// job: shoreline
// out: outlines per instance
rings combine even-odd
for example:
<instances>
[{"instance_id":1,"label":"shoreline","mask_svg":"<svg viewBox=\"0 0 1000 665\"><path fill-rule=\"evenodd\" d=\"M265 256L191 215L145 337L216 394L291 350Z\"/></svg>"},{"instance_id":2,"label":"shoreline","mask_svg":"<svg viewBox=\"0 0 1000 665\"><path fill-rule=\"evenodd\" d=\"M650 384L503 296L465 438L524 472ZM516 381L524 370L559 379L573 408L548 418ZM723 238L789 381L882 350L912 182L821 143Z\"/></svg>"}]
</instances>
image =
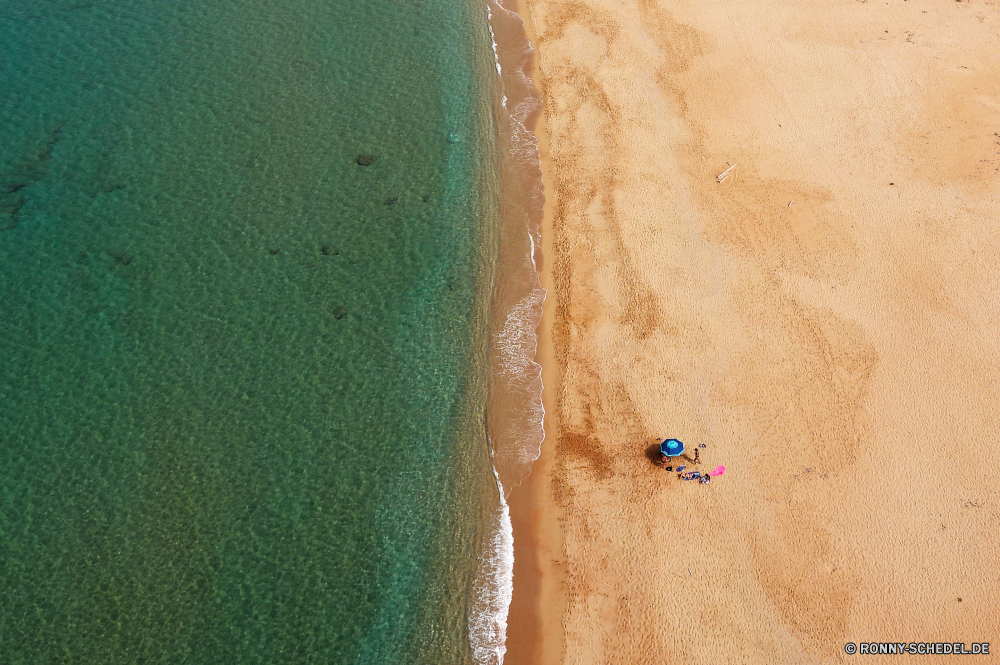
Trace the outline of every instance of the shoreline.
<instances>
[{"instance_id":1,"label":"shoreline","mask_svg":"<svg viewBox=\"0 0 1000 665\"><path fill-rule=\"evenodd\" d=\"M499 209L497 275L493 290L493 335L490 353L491 377L487 423L495 472L506 496L507 523L514 543L503 547L509 563L501 581L508 604L503 622L496 621L497 652L477 658L477 662L534 662L535 653L549 629L543 625L537 606L542 589L546 556L535 529L537 472L545 453L544 440L552 436L548 424L552 410L543 388L551 375L544 362L548 343L544 332L551 317L545 297L551 290L546 246L551 218L545 196L545 166L542 101L534 81L537 55L531 47L527 22L514 0L487 0L486 10L499 88L493 112L498 122L499 176L502 192Z\"/></svg>"},{"instance_id":2,"label":"shoreline","mask_svg":"<svg viewBox=\"0 0 1000 665\"><path fill-rule=\"evenodd\" d=\"M558 406L556 396L560 378L553 336L557 295L554 280L555 253L554 210L557 203L547 129L544 88L537 49L529 62L528 76L542 96L542 106L532 130L536 137L545 198L541 228L539 279L547 294L537 335L536 361L542 369L545 438L529 475L508 497L514 538L514 564L513 593L508 616L506 665L530 665L561 662L562 657L562 602L558 577L553 568L562 546L558 508L552 499L550 482L558 433ZM524 0L514 0L510 9L520 16L529 42L535 49L535 36L528 8Z\"/></svg>"}]
</instances>

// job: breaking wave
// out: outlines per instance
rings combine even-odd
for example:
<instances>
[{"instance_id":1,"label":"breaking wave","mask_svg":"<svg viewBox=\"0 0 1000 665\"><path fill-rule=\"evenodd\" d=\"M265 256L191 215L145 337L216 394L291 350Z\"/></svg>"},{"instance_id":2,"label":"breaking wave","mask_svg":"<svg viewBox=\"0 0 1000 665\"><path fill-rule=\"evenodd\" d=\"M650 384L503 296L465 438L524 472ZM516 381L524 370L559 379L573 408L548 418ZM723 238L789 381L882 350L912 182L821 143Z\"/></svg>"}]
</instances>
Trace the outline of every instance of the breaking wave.
<instances>
[{"instance_id":1,"label":"breaking wave","mask_svg":"<svg viewBox=\"0 0 1000 665\"><path fill-rule=\"evenodd\" d=\"M478 558L472 597L473 601L468 620L468 626L474 661L478 665L501 665L506 651L506 636L507 618L513 590L513 565L514 559L512 525L501 482L497 476L500 503L492 517L490 528L491 536L484 550Z\"/></svg>"}]
</instances>

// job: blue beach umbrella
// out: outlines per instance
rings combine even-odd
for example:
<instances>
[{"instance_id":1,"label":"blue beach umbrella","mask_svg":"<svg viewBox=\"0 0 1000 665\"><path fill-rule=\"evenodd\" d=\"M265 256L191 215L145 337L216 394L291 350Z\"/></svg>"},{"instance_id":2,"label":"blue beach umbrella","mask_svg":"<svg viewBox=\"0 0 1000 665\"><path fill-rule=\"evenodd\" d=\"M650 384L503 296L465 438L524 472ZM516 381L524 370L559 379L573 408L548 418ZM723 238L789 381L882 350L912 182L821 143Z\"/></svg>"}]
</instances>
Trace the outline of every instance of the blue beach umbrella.
<instances>
[{"instance_id":1,"label":"blue beach umbrella","mask_svg":"<svg viewBox=\"0 0 1000 665\"><path fill-rule=\"evenodd\" d=\"M682 455L685 451L684 444L680 441L676 439L667 439L660 443L660 453L669 457L674 457Z\"/></svg>"}]
</instances>

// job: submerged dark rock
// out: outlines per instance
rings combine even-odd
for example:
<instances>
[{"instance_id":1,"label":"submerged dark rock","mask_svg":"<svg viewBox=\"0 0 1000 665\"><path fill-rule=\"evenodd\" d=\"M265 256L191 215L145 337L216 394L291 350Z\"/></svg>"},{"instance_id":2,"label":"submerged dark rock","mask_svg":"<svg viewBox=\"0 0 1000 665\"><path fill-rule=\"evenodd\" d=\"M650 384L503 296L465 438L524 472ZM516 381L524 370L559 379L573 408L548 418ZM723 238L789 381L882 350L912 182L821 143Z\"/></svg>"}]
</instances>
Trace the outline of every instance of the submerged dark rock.
<instances>
[{"instance_id":1,"label":"submerged dark rock","mask_svg":"<svg viewBox=\"0 0 1000 665\"><path fill-rule=\"evenodd\" d=\"M340 254L339 250L333 245L328 244L322 246L321 250L324 255L329 256L333 255L334 256Z\"/></svg>"},{"instance_id":2,"label":"submerged dark rock","mask_svg":"<svg viewBox=\"0 0 1000 665\"><path fill-rule=\"evenodd\" d=\"M333 309L332 313L335 318L339 320L345 318L348 312L347 308L343 305L339 305Z\"/></svg>"},{"instance_id":3,"label":"submerged dark rock","mask_svg":"<svg viewBox=\"0 0 1000 665\"><path fill-rule=\"evenodd\" d=\"M397 196L392 196L394 197L387 198L384 202L386 206L390 206L395 204L398 201L399 197Z\"/></svg>"},{"instance_id":4,"label":"submerged dark rock","mask_svg":"<svg viewBox=\"0 0 1000 665\"><path fill-rule=\"evenodd\" d=\"M25 205L26 200L24 195L16 192L0 198L0 231L4 231L12 229L18 226L20 220L19 216L21 208Z\"/></svg>"},{"instance_id":5,"label":"submerged dark rock","mask_svg":"<svg viewBox=\"0 0 1000 665\"><path fill-rule=\"evenodd\" d=\"M279 254L280 250L280 248L273 248L269 250L269 252L271 255L275 255Z\"/></svg>"},{"instance_id":6,"label":"submerged dark rock","mask_svg":"<svg viewBox=\"0 0 1000 665\"><path fill-rule=\"evenodd\" d=\"M124 252L121 252L114 255L114 261L122 265L129 265L131 262L133 257L129 254Z\"/></svg>"},{"instance_id":7,"label":"submerged dark rock","mask_svg":"<svg viewBox=\"0 0 1000 665\"><path fill-rule=\"evenodd\" d=\"M356 162L359 165L364 167L373 164L377 159L375 156L362 154L357 157Z\"/></svg>"}]
</instances>

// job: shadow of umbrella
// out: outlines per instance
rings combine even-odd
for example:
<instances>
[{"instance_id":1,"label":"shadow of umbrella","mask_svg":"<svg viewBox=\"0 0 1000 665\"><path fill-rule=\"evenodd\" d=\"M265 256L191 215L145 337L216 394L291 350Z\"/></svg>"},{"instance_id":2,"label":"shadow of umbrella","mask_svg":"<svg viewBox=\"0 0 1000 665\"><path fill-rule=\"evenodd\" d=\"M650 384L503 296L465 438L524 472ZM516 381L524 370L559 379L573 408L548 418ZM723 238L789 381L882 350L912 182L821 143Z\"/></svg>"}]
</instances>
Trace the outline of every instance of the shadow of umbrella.
<instances>
[{"instance_id":1,"label":"shadow of umbrella","mask_svg":"<svg viewBox=\"0 0 1000 665\"><path fill-rule=\"evenodd\" d=\"M652 463L658 466L662 466L662 461L660 451L660 443L655 443L646 447L645 452L646 458Z\"/></svg>"}]
</instances>

